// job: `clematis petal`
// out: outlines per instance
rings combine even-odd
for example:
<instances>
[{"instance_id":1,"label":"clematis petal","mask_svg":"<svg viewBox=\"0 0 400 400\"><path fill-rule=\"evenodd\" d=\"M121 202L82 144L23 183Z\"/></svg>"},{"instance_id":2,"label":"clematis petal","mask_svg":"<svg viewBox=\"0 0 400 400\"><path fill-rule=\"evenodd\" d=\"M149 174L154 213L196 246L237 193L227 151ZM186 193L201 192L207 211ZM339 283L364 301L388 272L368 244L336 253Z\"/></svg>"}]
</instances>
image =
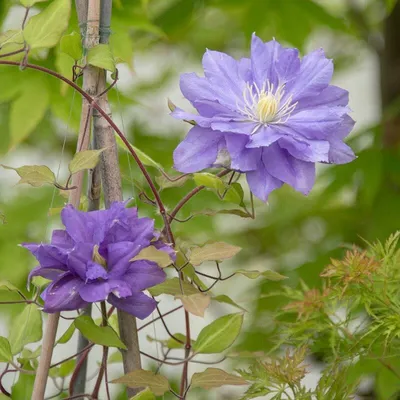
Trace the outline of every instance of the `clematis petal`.
<instances>
[{"instance_id":1,"label":"clematis petal","mask_svg":"<svg viewBox=\"0 0 400 400\"><path fill-rule=\"evenodd\" d=\"M68 256L68 260L67 262L68 268L75 276L80 277L84 282L87 278L86 275L88 263L92 261L93 253L93 248L94 246L90 243L77 243L73 249Z\"/></svg>"},{"instance_id":2,"label":"clematis petal","mask_svg":"<svg viewBox=\"0 0 400 400\"><path fill-rule=\"evenodd\" d=\"M261 158L261 149L250 149L246 147L249 141L249 137L244 135L230 134L226 134L225 138L227 149L231 157L231 164L230 168L236 170L243 172L250 171L257 169Z\"/></svg>"},{"instance_id":3,"label":"clematis petal","mask_svg":"<svg viewBox=\"0 0 400 400\"><path fill-rule=\"evenodd\" d=\"M278 83L278 75L274 68L282 49L281 45L275 40L265 43L253 33L251 44L251 60L254 83L261 89L266 81L268 81L276 87Z\"/></svg>"},{"instance_id":4,"label":"clematis petal","mask_svg":"<svg viewBox=\"0 0 400 400\"><path fill-rule=\"evenodd\" d=\"M73 247L74 243L70 235L64 230L54 230L52 234L51 243L53 245L62 248L68 249Z\"/></svg>"},{"instance_id":5,"label":"clematis petal","mask_svg":"<svg viewBox=\"0 0 400 400\"><path fill-rule=\"evenodd\" d=\"M130 260L138 254L142 248L146 247L151 243L146 243L143 247L139 244L131 242L120 242L116 243L112 243L108 245L108 271L110 279L119 279L125 274L128 269L130 264Z\"/></svg>"},{"instance_id":6,"label":"clematis petal","mask_svg":"<svg viewBox=\"0 0 400 400\"><path fill-rule=\"evenodd\" d=\"M103 279L108 279L108 275L107 272L103 266L98 264L97 263L93 261L89 261L87 264L86 277L87 280L95 280L100 278Z\"/></svg>"},{"instance_id":7,"label":"clematis petal","mask_svg":"<svg viewBox=\"0 0 400 400\"><path fill-rule=\"evenodd\" d=\"M166 276L164 270L159 267L156 263L150 261L144 260L139 260L131 263L128 268L123 277L124 281L127 282L133 291L141 291L161 283L165 280Z\"/></svg>"},{"instance_id":8,"label":"clematis petal","mask_svg":"<svg viewBox=\"0 0 400 400\"><path fill-rule=\"evenodd\" d=\"M42 298L44 299L44 311L50 313L65 311L76 310L84 307L88 304L80 297L79 292L80 288L85 284L81 279L75 277L69 273L65 273L58 279L48 286L42 294Z\"/></svg>"},{"instance_id":9,"label":"clematis petal","mask_svg":"<svg viewBox=\"0 0 400 400\"><path fill-rule=\"evenodd\" d=\"M255 148L266 147L274 143L278 140L284 136L284 134L276 129L274 126L261 126L256 133L252 135L249 141L246 146L248 148Z\"/></svg>"},{"instance_id":10,"label":"clematis petal","mask_svg":"<svg viewBox=\"0 0 400 400\"><path fill-rule=\"evenodd\" d=\"M322 106L323 107L346 107L347 112L348 110L347 106L349 101L349 95L348 91L333 85L330 85L322 91L318 96L313 96L301 98L298 102L296 109L300 110L303 109L310 109Z\"/></svg>"},{"instance_id":11,"label":"clematis petal","mask_svg":"<svg viewBox=\"0 0 400 400\"><path fill-rule=\"evenodd\" d=\"M200 77L194 73L187 73L181 75L180 80L180 88L183 95L192 103L198 100L207 100L216 101L217 97L213 90L212 86L206 78Z\"/></svg>"},{"instance_id":12,"label":"clematis petal","mask_svg":"<svg viewBox=\"0 0 400 400\"><path fill-rule=\"evenodd\" d=\"M286 150L281 148L277 143L263 149L263 153L262 158L266 169L272 176L288 184L298 191L304 194L308 194L311 190L315 181L315 164L310 162L299 160L290 155Z\"/></svg>"},{"instance_id":13,"label":"clematis petal","mask_svg":"<svg viewBox=\"0 0 400 400\"><path fill-rule=\"evenodd\" d=\"M124 298L119 298L113 294L110 294L107 301L118 309L122 310L140 319L143 319L147 317L156 309L157 302L153 299L141 292L137 292L128 297Z\"/></svg>"},{"instance_id":14,"label":"clematis petal","mask_svg":"<svg viewBox=\"0 0 400 400\"><path fill-rule=\"evenodd\" d=\"M187 136L174 151L174 165L177 170L181 172L188 173L196 172L203 169L211 167L216 159L218 152L218 145L223 139L223 134L218 132L196 126L189 131Z\"/></svg>"},{"instance_id":15,"label":"clematis petal","mask_svg":"<svg viewBox=\"0 0 400 400\"><path fill-rule=\"evenodd\" d=\"M100 281L87 283L79 288L79 292L80 296L87 302L95 302L102 301L107 299L110 293L116 293L120 297L127 297L133 294L127 283L121 280L111 280L109 281Z\"/></svg>"},{"instance_id":16,"label":"clematis petal","mask_svg":"<svg viewBox=\"0 0 400 400\"><path fill-rule=\"evenodd\" d=\"M328 155L328 162L336 164L344 164L353 161L356 157L352 149L347 145L338 139L334 139L330 141L330 149Z\"/></svg>"},{"instance_id":17,"label":"clematis petal","mask_svg":"<svg viewBox=\"0 0 400 400\"><path fill-rule=\"evenodd\" d=\"M301 63L299 56L299 51L296 49L284 49L279 52L275 66L276 73L278 78L279 84L284 84L289 81L293 80L299 72Z\"/></svg>"},{"instance_id":18,"label":"clematis petal","mask_svg":"<svg viewBox=\"0 0 400 400\"><path fill-rule=\"evenodd\" d=\"M294 102L310 96L318 96L323 90L327 88L331 80L333 73L333 65L332 60L326 58L323 50L319 49L310 53L303 58L301 62L300 70L296 78L287 83L284 92L292 94L292 101Z\"/></svg>"},{"instance_id":19,"label":"clematis petal","mask_svg":"<svg viewBox=\"0 0 400 400\"><path fill-rule=\"evenodd\" d=\"M246 85L239 72L239 62L226 54L216 51L207 50L203 57L202 61L206 78L209 82L213 90L216 94L216 100L220 103L228 107L232 110L236 110L238 103L243 105L243 90Z\"/></svg>"},{"instance_id":20,"label":"clematis petal","mask_svg":"<svg viewBox=\"0 0 400 400\"><path fill-rule=\"evenodd\" d=\"M280 188L284 183L271 175L266 169L263 163L261 161L259 164L259 168L254 171L247 172L246 177L248 183L250 188L251 192L262 201L266 202L270 193L274 190Z\"/></svg>"}]
</instances>

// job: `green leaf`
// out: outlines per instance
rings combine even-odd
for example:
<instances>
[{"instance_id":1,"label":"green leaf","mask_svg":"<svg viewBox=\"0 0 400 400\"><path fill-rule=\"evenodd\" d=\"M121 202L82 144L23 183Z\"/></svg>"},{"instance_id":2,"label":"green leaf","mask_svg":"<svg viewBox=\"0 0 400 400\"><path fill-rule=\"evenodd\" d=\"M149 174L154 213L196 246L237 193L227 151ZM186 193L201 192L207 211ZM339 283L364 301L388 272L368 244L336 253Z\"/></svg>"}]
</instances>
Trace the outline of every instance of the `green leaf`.
<instances>
[{"instance_id":1,"label":"green leaf","mask_svg":"<svg viewBox=\"0 0 400 400\"><path fill-rule=\"evenodd\" d=\"M40 48L50 48L55 46L61 38L63 32L67 29L69 20L71 5L71 0L53 0L44 11L30 18L23 31L23 34L26 41L31 49Z\"/></svg>"},{"instance_id":2,"label":"green leaf","mask_svg":"<svg viewBox=\"0 0 400 400\"><path fill-rule=\"evenodd\" d=\"M154 372L141 369L132 372L112 381L112 383L121 383L131 388L137 388L148 387L155 395L160 396L164 395L165 392L169 391L170 387L167 378L161 375L155 374Z\"/></svg>"},{"instance_id":3,"label":"green leaf","mask_svg":"<svg viewBox=\"0 0 400 400\"><path fill-rule=\"evenodd\" d=\"M18 184L26 183L32 186L37 187L43 186L43 184L54 184L56 180L54 173L46 166L42 165L23 166L21 167L15 168L3 165L0 165L4 168L16 171L21 178Z\"/></svg>"},{"instance_id":4,"label":"green leaf","mask_svg":"<svg viewBox=\"0 0 400 400\"><path fill-rule=\"evenodd\" d=\"M218 193L222 194L226 188L225 184L222 180L222 179L217 176L210 173L195 173L194 175L193 173L193 178L197 186L204 186L208 188L216 190Z\"/></svg>"},{"instance_id":5,"label":"green leaf","mask_svg":"<svg viewBox=\"0 0 400 400\"><path fill-rule=\"evenodd\" d=\"M16 400L25 399L31 399L31 397L33 390L35 375L29 374L20 373L18 379L16 383L12 388L11 398ZM23 367L25 369L32 370L29 364L24 364Z\"/></svg>"},{"instance_id":6,"label":"green leaf","mask_svg":"<svg viewBox=\"0 0 400 400\"><path fill-rule=\"evenodd\" d=\"M21 50L24 46L24 39L22 34L22 30L8 30L0 34L0 55L2 55L16 51ZM22 52L11 56L3 57L3 59L14 61L20 61L24 57L24 53ZM2 89L1 98L9 97L11 90L6 83L6 92L8 92L6 95L3 93L4 89L3 82ZM11 79L14 89L14 94L21 89L14 79ZM9 74L7 74L7 78L10 79Z\"/></svg>"},{"instance_id":7,"label":"green leaf","mask_svg":"<svg viewBox=\"0 0 400 400\"><path fill-rule=\"evenodd\" d=\"M214 216L218 214L223 214L234 215L238 216L242 218L251 218L250 214L242 210L238 209L232 209L214 210L206 209L195 213L193 214L198 215Z\"/></svg>"},{"instance_id":8,"label":"green leaf","mask_svg":"<svg viewBox=\"0 0 400 400\"><path fill-rule=\"evenodd\" d=\"M20 352L26 344L39 341L42 337L42 315L38 308L35 304L28 304L16 318L14 318L10 332L9 338L12 354L16 354Z\"/></svg>"},{"instance_id":9,"label":"green leaf","mask_svg":"<svg viewBox=\"0 0 400 400\"><path fill-rule=\"evenodd\" d=\"M7 338L0 336L0 362L7 362L5 363L11 362L13 358L11 350L11 346Z\"/></svg>"},{"instance_id":10,"label":"green leaf","mask_svg":"<svg viewBox=\"0 0 400 400\"><path fill-rule=\"evenodd\" d=\"M20 2L23 6L29 8L27 7L31 7L37 3L42 2L49 1L47 0L20 0Z\"/></svg>"},{"instance_id":11,"label":"green leaf","mask_svg":"<svg viewBox=\"0 0 400 400\"><path fill-rule=\"evenodd\" d=\"M148 166L156 168L160 170L162 170L163 169L161 165L149 157L149 156L139 149L131 144L130 144L133 149L136 153L141 162L146 166ZM116 139L118 146L124 150L124 151L128 151L126 146L118 135L116 135Z\"/></svg>"},{"instance_id":12,"label":"green leaf","mask_svg":"<svg viewBox=\"0 0 400 400\"><path fill-rule=\"evenodd\" d=\"M236 375L230 374L220 369L216 368L208 368L203 372L199 373L195 373L192 377L191 384L191 388L199 387L208 390L226 385L236 385L234 386L245 385L249 383L241 377Z\"/></svg>"},{"instance_id":13,"label":"green leaf","mask_svg":"<svg viewBox=\"0 0 400 400\"><path fill-rule=\"evenodd\" d=\"M147 260L152 261L156 263L162 268L168 267L173 262L168 254L164 251L160 250L153 246L148 246L142 250L133 258L129 261L143 260Z\"/></svg>"},{"instance_id":14,"label":"green leaf","mask_svg":"<svg viewBox=\"0 0 400 400\"><path fill-rule=\"evenodd\" d=\"M177 178L175 177L171 177L172 180L167 179L164 175L162 175L155 177L156 182L157 182L161 189L169 188L174 187L180 187L184 185L187 181L191 179L191 175L189 174L188 174L179 179L175 180L173 180Z\"/></svg>"},{"instance_id":15,"label":"green leaf","mask_svg":"<svg viewBox=\"0 0 400 400\"><path fill-rule=\"evenodd\" d=\"M287 277L282 275L275 271L269 270L261 272L256 270L247 270L241 269L234 272L237 274L245 276L250 279L255 279L259 277L262 277L269 280L274 281L280 281L286 279L287 279Z\"/></svg>"},{"instance_id":16,"label":"green leaf","mask_svg":"<svg viewBox=\"0 0 400 400\"><path fill-rule=\"evenodd\" d=\"M24 85L20 95L13 101L11 105L9 125L10 125L10 148L14 148L29 136L43 118L50 103L50 98L49 89L47 85L47 81L41 76L31 76L28 80L24 80Z\"/></svg>"},{"instance_id":17,"label":"green leaf","mask_svg":"<svg viewBox=\"0 0 400 400\"><path fill-rule=\"evenodd\" d=\"M89 49L87 56L87 62L91 65L103 69L110 71L114 73L116 69L115 62L114 58L109 45L107 44L101 44Z\"/></svg>"},{"instance_id":18,"label":"green leaf","mask_svg":"<svg viewBox=\"0 0 400 400\"><path fill-rule=\"evenodd\" d=\"M244 206L243 197L244 199L244 192L242 187L239 183L235 182L229 186L227 191L224 197L223 198L224 201L226 201L243 206Z\"/></svg>"},{"instance_id":19,"label":"green leaf","mask_svg":"<svg viewBox=\"0 0 400 400\"><path fill-rule=\"evenodd\" d=\"M129 400L156 400L156 399L155 395L151 392L151 390L147 388L136 395Z\"/></svg>"},{"instance_id":20,"label":"green leaf","mask_svg":"<svg viewBox=\"0 0 400 400\"><path fill-rule=\"evenodd\" d=\"M397 3L398 0L385 0L387 12L390 13L392 12L394 8Z\"/></svg>"},{"instance_id":21,"label":"green leaf","mask_svg":"<svg viewBox=\"0 0 400 400\"><path fill-rule=\"evenodd\" d=\"M148 341L153 342L161 343L164 346L170 349L180 349L184 348L186 341L186 336L180 333L175 333L174 336L176 338L171 337L167 340L162 340L154 338L148 335L146 337ZM192 345L194 342L192 339L191 341ZM175 338L178 339L179 340L175 340Z\"/></svg>"},{"instance_id":22,"label":"green leaf","mask_svg":"<svg viewBox=\"0 0 400 400\"><path fill-rule=\"evenodd\" d=\"M70 375L73 371L75 367L76 362L73 358L72 360L69 360L61 364L59 371L59 376L62 377L66 377Z\"/></svg>"},{"instance_id":23,"label":"green leaf","mask_svg":"<svg viewBox=\"0 0 400 400\"><path fill-rule=\"evenodd\" d=\"M76 32L72 32L71 34L63 36L61 39L60 44L60 50L64 53L68 55L73 59L76 61L80 60L82 57L83 52L80 34Z\"/></svg>"},{"instance_id":24,"label":"green leaf","mask_svg":"<svg viewBox=\"0 0 400 400\"><path fill-rule=\"evenodd\" d=\"M25 360L32 360L38 358L40 355L42 350L42 346L40 346L34 351L29 350L31 349L24 348L21 353L21 358Z\"/></svg>"},{"instance_id":25,"label":"green leaf","mask_svg":"<svg viewBox=\"0 0 400 400\"><path fill-rule=\"evenodd\" d=\"M171 278L173 279L168 279L162 283L148 289L150 293L154 296L158 296L162 294L166 294L174 296L185 294L186 295L190 295L199 293L199 291L192 285L184 281L180 283L179 278ZM182 294L181 285L182 284L183 293Z\"/></svg>"},{"instance_id":26,"label":"green leaf","mask_svg":"<svg viewBox=\"0 0 400 400\"><path fill-rule=\"evenodd\" d=\"M91 317L87 316L81 316L76 318L74 322L75 326L82 334L85 337L91 342L105 346L112 347L117 347L122 349L126 349L126 347L117 334L110 326L103 327L97 326Z\"/></svg>"},{"instance_id":27,"label":"green leaf","mask_svg":"<svg viewBox=\"0 0 400 400\"><path fill-rule=\"evenodd\" d=\"M57 344L64 344L68 342L72 337L75 331L75 325L73 321L71 324L61 337L58 339Z\"/></svg>"},{"instance_id":28,"label":"green leaf","mask_svg":"<svg viewBox=\"0 0 400 400\"><path fill-rule=\"evenodd\" d=\"M204 317L205 310L209 307L211 300L210 296L202 293L198 293L190 295L176 295L175 298L180 299L182 302L184 309L192 314L197 316Z\"/></svg>"},{"instance_id":29,"label":"green leaf","mask_svg":"<svg viewBox=\"0 0 400 400\"><path fill-rule=\"evenodd\" d=\"M10 282L2 280L1 282L0 280L0 290L18 291L18 288L10 283Z\"/></svg>"},{"instance_id":30,"label":"green leaf","mask_svg":"<svg viewBox=\"0 0 400 400\"><path fill-rule=\"evenodd\" d=\"M220 261L231 258L238 253L242 248L235 246L222 242L216 242L214 243L205 244L203 247L197 247L192 249L189 259L190 263L196 266L206 261Z\"/></svg>"},{"instance_id":31,"label":"green leaf","mask_svg":"<svg viewBox=\"0 0 400 400\"><path fill-rule=\"evenodd\" d=\"M91 169L95 168L99 161L100 155L105 149L100 149L98 150L89 150L81 151L75 154L68 167L71 174L74 174L82 170Z\"/></svg>"},{"instance_id":32,"label":"green leaf","mask_svg":"<svg viewBox=\"0 0 400 400\"><path fill-rule=\"evenodd\" d=\"M228 304L235 307L247 312L247 310L239 305L230 298L229 296L225 295L217 295L219 296L212 297L212 300L222 303Z\"/></svg>"},{"instance_id":33,"label":"green leaf","mask_svg":"<svg viewBox=\"0 0 400 400\"><path fill-rule=\"evenodd\" d=\"M239 313L231 314L219 318L201 330L201 331L193 347L194 351L207 354L214 353L220 353L230 347L239 335L243 321L243 314Z\"/></svg>"}]
</instances>

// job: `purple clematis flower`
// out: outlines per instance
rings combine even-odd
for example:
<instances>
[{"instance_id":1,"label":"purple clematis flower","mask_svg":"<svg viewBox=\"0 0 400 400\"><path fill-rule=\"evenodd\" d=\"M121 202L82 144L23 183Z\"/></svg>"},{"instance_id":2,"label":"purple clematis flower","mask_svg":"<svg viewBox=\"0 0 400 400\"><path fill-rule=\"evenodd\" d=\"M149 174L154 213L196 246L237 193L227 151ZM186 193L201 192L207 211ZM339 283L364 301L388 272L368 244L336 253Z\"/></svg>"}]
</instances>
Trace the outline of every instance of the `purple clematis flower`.
<instances>
[{"instance_id":1,"label":"purple clematis flower","mask_svg":"<svg viewBox=\"0 0 400 400\"><path fill-rule=\"evenodd\" d=\"M42 294L44 302L44 311L51 313L78 309L84 307L89 303L106 300L114 306L142 319L148 316L155 309L156 301L143 293L146 289L164 281L166 276L164 271L154 262L146 260L131 261L141 250L151 245L169 254L172 261L175 257L175 253L171 247L159 240L159 235L154 230L154 220L147 218L139 218L135 208L125 208L124 202L114 202L108 210L81 212L69 205L62 210L61 217L66 230L54 230L50 244L22 244L36 257L40 265L30 273L29 279L35 276L41 276L52 281Z\"/></svg>"},{"instance_id":2,"label":"purple clematis flower","mask_svg":"<svg viewBox=\"0 0 400 400\"><path fill-rule=\"evenodd\" d=\"M229 153L229 168L246 174L250 190L262 200L266 201L270 192L286 183L303 194L308 194L312 188L315 180L315 162L340 164L352 161L355 157L353 152L343 141L353 128L355 122L348 116L348 92L330 84L333 72L333 61L326 58L322 49L314 51L300 59L298 50L283 47L275 40L265 43L254 34L252 38L251 57L236 60L226 54L208 50L203 57L204 77L200 77L193 73L182 74L180 84L182 93L198 111L198 115L193 115L177 108L171 114L178 119L194 120L196 124L176 149L174 153L175 168L181 172L190 173L214 166L220 166L220 154Z\"/></svg>"}]
</instances>

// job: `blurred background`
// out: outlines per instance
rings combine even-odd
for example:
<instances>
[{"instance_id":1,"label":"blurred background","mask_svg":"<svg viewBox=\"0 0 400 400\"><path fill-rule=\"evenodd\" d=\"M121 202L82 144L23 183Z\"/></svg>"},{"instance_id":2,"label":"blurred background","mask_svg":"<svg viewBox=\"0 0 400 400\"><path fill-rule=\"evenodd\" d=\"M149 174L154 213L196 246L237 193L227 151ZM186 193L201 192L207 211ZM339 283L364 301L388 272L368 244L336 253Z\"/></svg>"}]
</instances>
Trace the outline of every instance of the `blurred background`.
<instances>
[{"instance_id":1,"label":"blurred background","mask_svg":"<svg viewBox=\"0 0 400 400\"><path fill-rule=\"evenodd\" d=\"M120 79L116 89L110 93L114 117L134 144L171 172L173 150L189 129L189 125L170 117L167 102L168 97L181 108L191 109L179 91L179 74L185 72L201 72L201 58L206 48L227 52L236 58L249 55L251 33L256 32L265 42L274 38L283 44L299 48L303 54L322 46L328 57L334 59L335 68L334 83L348 90L356 126L348 141L358 157L353 163L339 166L319 166L317 185L307 198L286 187L273 192L267 204L256 203L256 220L220 215L212 217L200 215L183 224L175 222L173 228L181 241L201 244L208 240L222 240L244 248L231 264L223 265L227 274L232 268L277 269L290 278L283 283L296 287L302 279L309 287L320 287L319 274L332 257L339 258L350 244L363 245L363 240L384 239L400 227L400 158L398 146L400 139L400 3L391 0L114 0L111 42L115 55L126 63L119 65ZM74 153L81 101L71 90L52 78L16 68L0 67L0 163L16 167L26 164L46 164L56 172L60 165L60 182L67 176L67 164ZM50 187L34 188L16 185L18 178L15 172L1 169L0 177L0 277L24 289L28 271L34 266L34 261L18 244L25 241L45 241L53 227L59 225L58 210L66 200ZM237 277L225 283L214 292L227 294L251 312L247 314L245 328L235 350L242 351L269 351L276 329L270 314L280 305L280 297L266 298L262 296L280 288L280 283L247 280ZM389 399L397 389L386 371L367 371L373 380L360 391L359 399ZM35 54L31 61L71 76L71 61L56 48L47 52ZM197 210L228 208L211 192L203 191L186 205L178 217L184 219ZM3 30L19 28L24 12L15 0L0 0L0 19ZM126 198L134 196L143 179L122 150L120 155ZM181 187L163 189L162 196L169 209L194 186L191 180ZM232 310L219 305L213 305L207 312L206 321L193 317L195 335L207 321ZM146 340L146 334L166 339L162 326L156 325L140 337L145 351L156 352L155 344ZM215 393L192 395L194 399L235 399L239 395L226 390ZM17 306L1 307L2 323L0 334L7 334L6 321L20 310ZM323 355L316 354L308 384L314 385ZM168 318L174 332L180 332L183 314ZM71 342L55 352L58 359L70 354L75 345ZM137 201L141 215L154 215L152 207ZM173 307L175 301L166 298L161 304L162 311ZM71 17L70 31L79 31L75 13ZM171 377L178 376L178 370L162 369ZM238 366L239 360L228 361L230 368ZM63 321L60 334L68 327L68 321ZM0 301L10 296L5 292L0 292ZM96 368L96 361L93 355L90 368ZM160 174L153 169L154 177Z\"/></svg>"}]
</instances>

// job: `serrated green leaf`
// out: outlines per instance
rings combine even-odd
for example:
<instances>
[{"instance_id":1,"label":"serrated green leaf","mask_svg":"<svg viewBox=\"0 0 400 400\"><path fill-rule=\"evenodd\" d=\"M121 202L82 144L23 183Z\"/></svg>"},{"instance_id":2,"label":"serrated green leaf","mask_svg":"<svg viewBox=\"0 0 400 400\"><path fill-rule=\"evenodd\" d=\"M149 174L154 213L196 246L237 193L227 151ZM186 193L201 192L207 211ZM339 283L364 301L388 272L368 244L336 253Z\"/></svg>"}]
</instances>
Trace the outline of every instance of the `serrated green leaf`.
<instances>
[{"instance_id":1,"label":"serrated green leaf","mask_svg":"<svg viewBox=\"0 0 400 400\"><path fill-rule=\"evenodd\" d=\"M230 298L229 296L225 295L217 295L219 296L212 297L212 300L222 303L228 304L235 307L247 312L247 310L239 305Z\"/></svg>"},{"instance_id":2,"label":"serrated green leaf","mask_svg":"<svg viewBox=\"0 0 400 400\"><path fill-rule=\"evenodd\" d=\"M192 377L191 383L191 387L194 388L199 387L208 390L226 385L234 385L236 386L245 385L249 383L241 377L236 375L230 374L220 369L216 368L208 368L203 372L199 373L195 373Z\"/></svg>"},{"instance_id":3,"label":"serrated green leaf","mask_svg":"<svg viewBox=\"0 0 400 400\"><path fill-rule=\"evenodd\" d=\"M38 14L30 18L23 31L24 38L31 49L40 48L50 48L55 46L68 26L71 7L71 3L70 0L53 0L47 8Z\"/></svg>"},{"instance_id":4,"label":"serrated green leaf","mask_svg":"<svg viewBox=\"0 0 400 400\"><path fill-rule=\"evenodd\" d=\"M47 0L20 0L20 3L25 7L31 7L37 3L42 2L49 1Z\"/></svg>"},{"instance_id":5,"label":"serrated green leaf","mask_svg":"<svg viewBox=\"0 0 400 400\"><path fill-rule=\"evenodd\" d=\"M50 103L50 98L49 89L45 79L40 76L36 76L24 81L24 85L20 94L11 104L10 117L9 126L10 124L10 148L14 148L29 136L43 118Z\"/></svg>"},{"instance_id":6,"label":"serrated green leaf","mask_svg":"<svg viewBox=\"0 0 400 400\"><path fill-rule=\"evenodd\" d=\"M234 246L223 242L207 243L202 247L197 247L192 249L190 255L189 260L193 265L197 266L206 261L220 261L231 258L238 253L241 249L240 247Z\"/></svg>"},{"instance_id":7,"label":"serrated green leaf","mask_svg":"<svg viewBox=\"0 0 400 400\"><path fill-rule=\"evenodd\" d=\"M130 144L133 149L136 153L141 162L146 166L148 166L156 168L160 170L162 170L163 169L161 165L149 157L149 156L139 149L131 144ZM116 135L116 139L118 146L124 150L124 151L128 151L125 145L121 139L118 135Z\"/></svg>"},{"instance_id":8,"label":"serrated green leaf","mask_svg":"<svg viewBox=\"0 0 400 400\"><path fill-rule=\"evenodd\" d=\"M60 41L60 51L68 55L73 59L76 61L80 60L82 56L83 52L81 38L80 34L76 32L72 32L71 34L63 36Z\"/></svg>"},{"instance_id":9,"label":"serrated green leaf","mask_svg":"<svg viewBox=\"0 0 400 400\"><path fill-rule=\"evenodd\" d=\"M7 338L0 336L0 362L4 362L8 363L12 361L13 358L11 350L11 346Z\"/></svg>"},{"instance_id":10,"label":"serrated green leaf","mask_svg":"<svg viewBox=\"0 0 400 400\"><path fill-rule=\"evenodd\" d=\"M91 317L87 316L81 316L74 320L75 326L82 334L85 337L91 342L105 346L126 349L126 347L117 334L110 326L103 327L97 326Z\"/></svg>"},{"instance_id":11,"label":"serrated green leaf","mask_svg":"<svg viewBox=\"0 0 400 400\"><path fill-rule=\"evenodd\" d=\"M197 316L204 317L205 310L209 307L211 300L210 296L206 294L200 293L189 295L176 295L175 298L180 299L182 302L184 309L192 314Z\"/></svg>"},{"instance_id":12,"label":"serrated green leaf","mask_svg":"<svg viewBox=\"0 0 400 400\"><path fill-rule=\"evenodd\" d=\"M112 383L120 383L132 388L137 388L148 387L155 395L160 396L164 395L165 392L169 391L170 387L167 378L161 375L155 374L154 372L141 369L132 372L112 381Z\"/></svg>"},{"instance_id":13,"label":"serrated green leaf","mask_svg":"<svg viewBox=\"0 0 400 400\"><path fill-rule=\"evenodd\" d=\"M11 347L12 354L16 354L20 352L26 344L37 342L42 338L42 315L38 308L35 304L28 304L23 310L13 321L9 336L9 340Z\"/></svg>"},{"instance_id":14,"label":"serrated green leaf","mask_svg":"<svg viewBox=\"0 0 400 400\"><path fill-rule=\"evenodd\" d=\"M153 246L148 246L142 250L133 258L129 261L143 260L147 260L152 261L158 264L161 268L165 268L172 264L172 262L173 262L168 254L164 251L160 250Z\"/></svg>"},{"instance_id":15,"label":"serrated green leaf","mask_svg":"<svg viewBox=\"0 0 400 400\"><path fill-rule=\"evenodd\" d=\"M101 44L89 49L87 56L87 62L91 65L103 69L110 71L114 73L116 69L115 62L114 58L109 45L107 44Z\"/></svg>"},{"instance_id":16,"label":"serrated green leaf","mask_svg":"<svg viewBox=\"0 0 400 400\"><path fill-rule=\"evenodd\" d=\"M75 154L68 167L71 174L74 174L82 170L91 169L95 168L98 163L100 159L100 154L106 149L101 149L97 150L89 150L81 151Z\"/></svg>"},{"instance_id":17,"label":"serrated green leaf","mask_svg":"<svg viewBox=\"0 0 400 400\"><path fill-rule=\"evenodd\" d=\"M16 171L21 178L18 184L26 183L32 186L37 187L43 186L43 184L54 184L56 180L54 173L46 166L42 165L23 166L21 167L15 168L3 165L0 165L4 168Z\"/></svg>"},{"instance_id":18,"label":"serrated green leaf","mask_svg":"<svg viewBox=\"0 0 400 400\"><path fill-rule=\"evenodd\" d=\"M280 281L286 279L287 279L287 277L282 275L275 271L269 270L265 271L249 270L245 270L241 269L236 271L235 270L235 274L239 274L245 276L250 279L255 279L259 277L262 277L269 280L274 281Z\"/></svg>"},{"instance_id":19,"label":"serrated green leaf","mask_svg":"<svg viewBox=\"0 0 400 400\"><path fill-rule=\"evenodd\" d=\"M220 353L230 347L239 335L243 321L243 314L239 313L231 314L219 318L202 329L193 347L195 352L208 354L215 353Z\"/></svg>"},{"instance_id":20,"label":"serrated green leaf","mask_svg":"<svg viewBox=\"0 0 400 400\"><path fill-rule=\"evenodd\" d=\"M142 391L130 399L131 400L156 400L156 398L149 388L146 388L146 389Z\"/></svg>"},{"instance_id":21,"label":"serrated green leaf","mask_svg":"<svg viewBox=\"0 0 400 400\"><path fill-rule=\"evenodd\" d=\"M187 295L196 294L200 292L192 285L187 282L180 282L179 278L171 278L173 279L168 279L162 283L153 287L148 289L150 293L154 296L158 296L162 294L166 294L170 295L175 296L183 294ZM181 285L182 284L183 293L182 294Z\"/></svg>"},{"instance_id":22,"label":"serrated green leaf","mask_svg":"<svg viewBox=\"0 0 400 400\"><path fill-rule=\"evenodd\" d=\"M73 321L71 324L61 337L58 339L57 343L60 344L64 344L68 342L72 337L75 331L75 325Z\"/></svg>"}]
</instances>

